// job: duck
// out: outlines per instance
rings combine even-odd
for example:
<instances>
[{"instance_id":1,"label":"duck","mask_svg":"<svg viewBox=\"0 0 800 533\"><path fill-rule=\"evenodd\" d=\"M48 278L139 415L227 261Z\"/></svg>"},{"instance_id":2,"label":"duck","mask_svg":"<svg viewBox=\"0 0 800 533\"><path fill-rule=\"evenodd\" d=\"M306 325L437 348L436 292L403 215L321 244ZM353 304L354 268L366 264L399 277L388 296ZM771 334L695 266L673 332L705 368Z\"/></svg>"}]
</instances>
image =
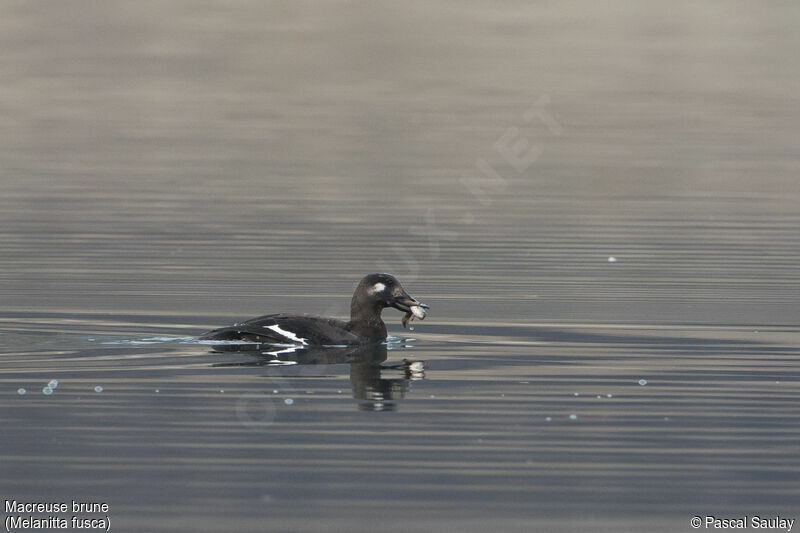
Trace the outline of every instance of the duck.
<instances>
[{"instance_id":1,"label":"duck","mask_svg":"<svg viewBox=\"0 0 800 533\"><path fill-rule=\"evenodd\" d=\"M332 318L301 314L272 314L256 317L244 322L206 332L198 338L202 341L244 342L266 344L312 346L348 346L384 342L387 336L386 326L381 317L383 309L390 307L406 313L402 320L403 326L407 327L409 319L425 319L429 306L410 296L396 277L385 273L373 273L363 277L358 284L351 300L350 321Z\"/></svg>"}]
</instances>

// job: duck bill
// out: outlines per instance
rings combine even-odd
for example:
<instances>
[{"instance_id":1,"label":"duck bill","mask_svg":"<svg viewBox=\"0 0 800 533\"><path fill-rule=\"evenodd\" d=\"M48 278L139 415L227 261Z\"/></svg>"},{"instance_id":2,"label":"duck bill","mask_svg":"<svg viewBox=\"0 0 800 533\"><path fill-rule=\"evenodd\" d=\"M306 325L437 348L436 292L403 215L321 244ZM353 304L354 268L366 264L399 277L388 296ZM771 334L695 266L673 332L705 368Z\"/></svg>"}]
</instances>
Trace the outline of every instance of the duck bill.
<instances>
[{"instance_id":1,"label":"duck bill","mask_svg":"<svg viewBox=\"0 0 800 533\"><path fill-rule=\"evenodd\" d=\"M424 309L429 309L429 306L420 302L414 298L407 294L405 294L395 299L390 306L404 312L409 312L412 306L418 306Z\"/></svg>"}]
</instances>

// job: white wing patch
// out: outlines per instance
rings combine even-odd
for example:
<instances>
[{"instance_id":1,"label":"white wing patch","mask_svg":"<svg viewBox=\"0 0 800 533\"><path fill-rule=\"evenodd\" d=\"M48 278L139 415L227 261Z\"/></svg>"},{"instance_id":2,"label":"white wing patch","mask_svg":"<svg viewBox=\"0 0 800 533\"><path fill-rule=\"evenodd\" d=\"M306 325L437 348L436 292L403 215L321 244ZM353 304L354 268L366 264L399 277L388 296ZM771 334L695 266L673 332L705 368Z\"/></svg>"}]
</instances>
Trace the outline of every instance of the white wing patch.
<instances>
[{"instance_id":1,"label":"white wing patch","mask_svg":"<svg viewBox=\"0 0 800 533\"><path fill-rule=\"evenodd\" d=\"M370 293L373 294L378 292L382 292L386 289L386 285L380 282L378 282L373 285L370 290Z\"/></svg>"},{"instance_id":2,"label":"white wing patch","mask_svg":"<svg viewBox=\"0 0 800 533\"><path fill-rule=\"evenodd\" d=\"M273 331L292 341L301 343L303 345L307 345L306 339L297 337L294 333L283 329L279 325L275 324L274 325L264 326L264 327Z\"/></svg>"}]
</instances>

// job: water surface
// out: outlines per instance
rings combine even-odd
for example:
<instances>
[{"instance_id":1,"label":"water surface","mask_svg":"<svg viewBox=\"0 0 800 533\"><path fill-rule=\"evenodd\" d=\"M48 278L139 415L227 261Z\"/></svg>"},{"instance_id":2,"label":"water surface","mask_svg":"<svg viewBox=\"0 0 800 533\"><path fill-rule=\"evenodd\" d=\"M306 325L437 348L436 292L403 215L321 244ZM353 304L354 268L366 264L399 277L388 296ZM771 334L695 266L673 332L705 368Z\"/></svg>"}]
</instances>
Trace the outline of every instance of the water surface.
<instances>
[{"instance_id":1,"label":"water surface","mask_svg":"<svg viewBox=\"0 0 800 533\"><path fill-rule=\"evenodd\" d=\"M688 531L693 515L799 517L798 450L800 247L800 78L798 12L792 5L745 2L494 4L439 2L400 4L77 2L11 2L0 6L0 421L0 493L17 501L104 501L116 531L588 531ZM408 332L393 309L384 314L394 340L375 354L224 352L192 340L203 331L269 312L302 312L345 317L357 280L373 271L392 271L412 294L432 306L429 316Z\"/></svg>"}]
</instances>

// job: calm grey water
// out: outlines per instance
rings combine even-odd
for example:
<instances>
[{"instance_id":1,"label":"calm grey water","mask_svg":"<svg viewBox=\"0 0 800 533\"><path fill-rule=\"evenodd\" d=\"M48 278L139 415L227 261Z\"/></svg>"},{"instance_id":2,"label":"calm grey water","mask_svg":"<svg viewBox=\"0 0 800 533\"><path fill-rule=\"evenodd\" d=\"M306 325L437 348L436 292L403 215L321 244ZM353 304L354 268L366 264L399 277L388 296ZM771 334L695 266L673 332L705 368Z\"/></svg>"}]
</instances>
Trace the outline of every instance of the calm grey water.
<instances>
[{"instance_id":1,"label":"calm grey water","mask_svg":"<svg viewBox=\"0 0 800 533\"><path fill-rule=\"evenodd\" d=\"M724 2L404 3L6 1L0 11L0 495L23 502L106 502L113 531L689 531L692 516L800 518L800 268L800 32L800 13L793 3ZM393 309L384 313L392 338L385 350L367 354L224 352L193 342L193 335L260 314L283 311L345 316L356 281L370 271L392 271L432 312L408 332Z\"/></svg>"}]
</instances>

